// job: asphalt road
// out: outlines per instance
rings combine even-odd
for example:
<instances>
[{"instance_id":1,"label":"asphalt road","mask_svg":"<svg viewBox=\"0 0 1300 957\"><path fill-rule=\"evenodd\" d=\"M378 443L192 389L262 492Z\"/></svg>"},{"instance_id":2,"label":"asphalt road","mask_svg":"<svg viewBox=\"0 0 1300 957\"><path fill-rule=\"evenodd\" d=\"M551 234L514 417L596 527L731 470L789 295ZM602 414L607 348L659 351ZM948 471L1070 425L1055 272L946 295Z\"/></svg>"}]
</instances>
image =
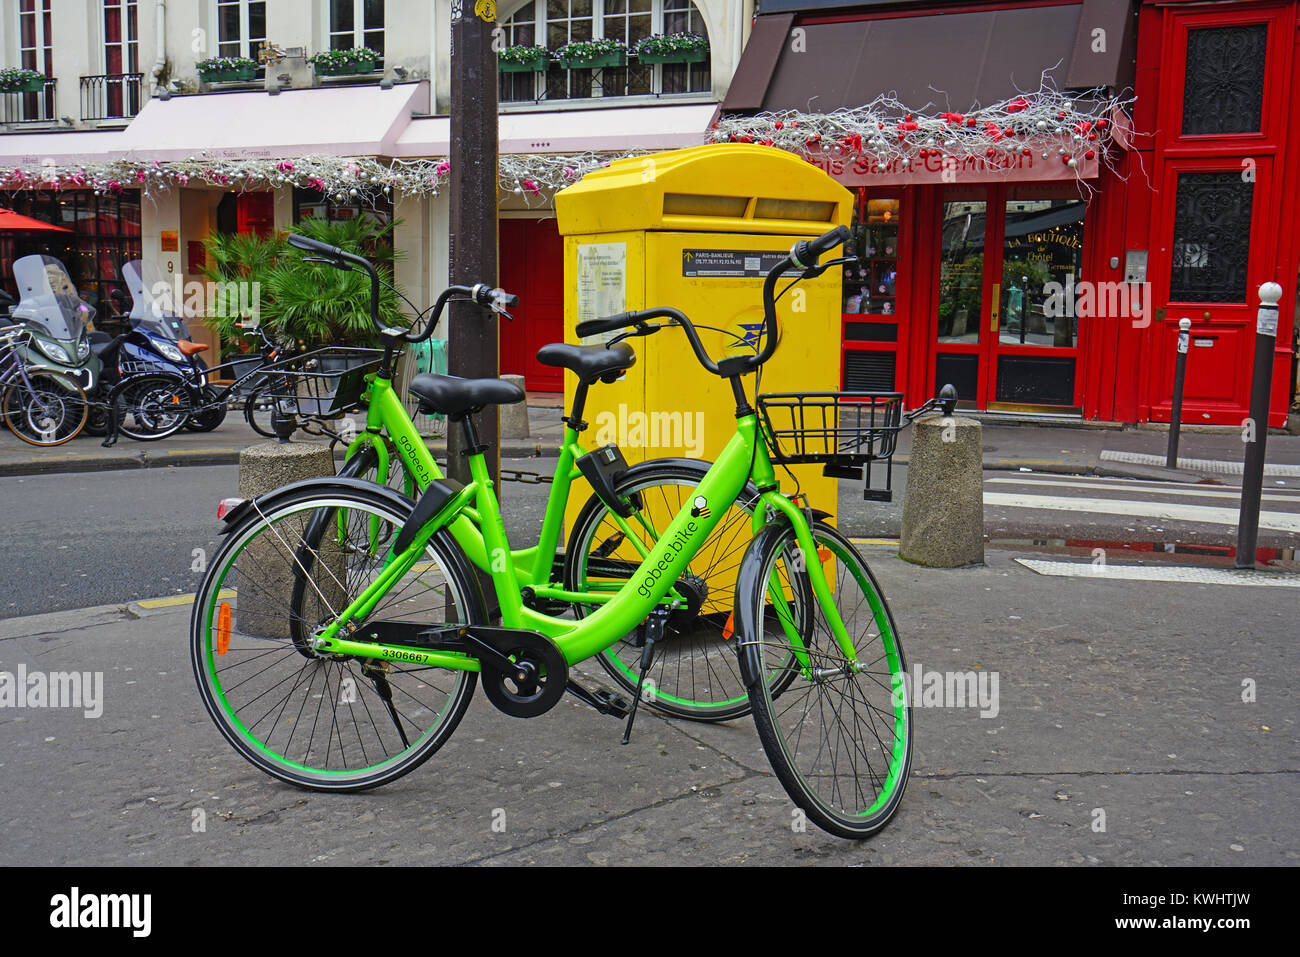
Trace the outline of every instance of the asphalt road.
<instances>
[{"instance_id":1,"label":"asphalt road","mask_svg":"<svg viewBox=\"0 0 1300 957\"><path fill-rule=\"evenodd\" d=\"M218 542L217 502L237 492L237 465L0 477L0 502L4 502L4 545L0 560L0 619L194 592L201 577L198 548L210 555ZM1192 486L1108 478L997 471L984 472L986 534L994 541L1081 547L1214 546L1234 545L1238 491L1229 485ZM907 467L893 469L893 502L863 502L860 483L841 481L837 519L848 535L869 538L899 535ZM550 486L509 481L500 484L503 515L512 543L521 548L536 542ZM1283 548L1300 544L1300 490L1267 484L1260 546ZM550 474L554 459L503 459L503 468Z\"/></svg>"}]
</instances>

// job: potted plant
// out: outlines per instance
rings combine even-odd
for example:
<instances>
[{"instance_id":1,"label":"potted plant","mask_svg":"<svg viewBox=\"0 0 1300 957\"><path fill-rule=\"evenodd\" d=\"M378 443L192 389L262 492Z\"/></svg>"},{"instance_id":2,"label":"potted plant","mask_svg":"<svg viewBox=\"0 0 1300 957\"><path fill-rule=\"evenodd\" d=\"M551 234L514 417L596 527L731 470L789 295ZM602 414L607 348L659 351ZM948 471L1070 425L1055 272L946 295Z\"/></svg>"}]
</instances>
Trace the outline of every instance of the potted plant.
<instances>
[{"instance_id":1,"label":"potted plant","mask_svg":"<svg viewBox=\"0 0 1300 957\"><path fill-rule=\"evenodd\" d=\"M242 57L214 57L196 62L196 68L201 80L207 82L251 81L256 76L257 64L254 60Z\"/></svg>"},{"instance_id":2,"label":"potted plant","mask_svg":"<svg viewBox=\"0 0 1300 957\"><path fill-rule=\"evenodd\" d=\"M689 63L702 62L708 57L709 47L707 39L699 35L687 33L664 35L653 35L642 39L637 43L635 51L640 62L648 64L663 63Z\"/></svg>"},{"instance_id":3,"label":"potted plant","mask_svg":"<svg viewBox=\"0 0 1300 957\"><path fill-rule=\"evenodd\" d=\"M315 54L309 60L318 76L351 75L376 72L376 65L382 58L377 51L364 47L341 50L330 50Z\"/></svg>"},{"instance_id":4,"label":"potted plant","mask_svg":"<svg viewBox=\"0 0 1300 957\"><path fill-rule=\"evenodd\" d=\"M556 53L560 66L565 69L589 69L607 67L620 67L626 64L627 50L626 45L620 40L609 38L581 41L573 41L561 47Z\"/></svg>"},{"instance_id":5,"label":"potted plant","mask_svg":"<svg viewBox=\"0 0 1300 957\"><path fill-rule=\"evenodd\" d=\"M0 71L0 92L6 93L23 92L38 92L42 90L47 78L44 74L37 71L18 68L5 68Z\"/></svg>"},{"instance_id":6,"label":"potted plant","mask_svg":"<svg viewBox=\"0 0 1300 957\"><path fill-rule=\"evenodd\" d=\"M501 72L512 73L543 72L549 67L550 55L546 48L539 46L515 45L498 52L499 68Z\"/></svg>"}]
</instances>

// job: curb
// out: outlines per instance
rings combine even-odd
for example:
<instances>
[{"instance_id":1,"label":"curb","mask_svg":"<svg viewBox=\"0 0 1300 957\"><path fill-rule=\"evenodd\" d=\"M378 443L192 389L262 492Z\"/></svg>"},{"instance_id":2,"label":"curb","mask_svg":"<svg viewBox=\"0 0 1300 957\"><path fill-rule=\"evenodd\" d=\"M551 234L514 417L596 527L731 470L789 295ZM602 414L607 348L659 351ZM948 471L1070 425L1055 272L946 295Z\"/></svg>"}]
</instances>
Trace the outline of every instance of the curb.
<instances>
[{"instance_id":1,"label":"curb","mask_svg":"<svg viewBox=\"0 0 1300 957\"><path fill-rule=\"evenodd\" d=\"M87 455L74 458L43 458L33 457L16 461L0 462L0 477L82 472L178 467L188 467L239 464L240 449L182 450L153 455L143 450L125 455ZM501 446L501 458L557 458L557 448L536 443L528 444L514 443ZM446 458L446 442L428 442L428 447L436 458ZM342 460L342 451L336 451L335 458Z\"/></svg>"}]
</instances>

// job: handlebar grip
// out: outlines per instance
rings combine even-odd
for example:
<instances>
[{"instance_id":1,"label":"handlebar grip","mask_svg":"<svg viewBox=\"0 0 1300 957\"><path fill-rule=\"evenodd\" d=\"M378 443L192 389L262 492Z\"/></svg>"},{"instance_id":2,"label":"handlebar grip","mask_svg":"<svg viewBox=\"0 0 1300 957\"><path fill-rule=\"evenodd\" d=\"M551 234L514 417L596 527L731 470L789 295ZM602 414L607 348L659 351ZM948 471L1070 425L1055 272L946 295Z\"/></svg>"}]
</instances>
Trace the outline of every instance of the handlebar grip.
<instances>
[{"instance_id":1,"label":"handlebar grip","mask_svg":"<svg viewBox=\"0 0 1300 957\"><path fill-rule=\"evenodd\" d=\"M611 316L599 318L578 323L575 330L577 335L584 338L591 335L623 328L632 325L634 321L632 312L625 312Z\"/></svg>"},{"instance_id":2,"label":"handlebar grip","mask_svg":"<svg viewBox=\"0 0 1300 957\"><path fill-rule=\"evenodd\" d=\"M823 254L847 241L852 234L847 226L839 226L812 240L799 241L791 250L790 259L795 265L807 269L816 266L820 258Z\"/></svg>"},{"instance_id":3,"label":"handlebar grip","mask_svg":"<svg viewBox=\"0 0 1300 957\"><path fill-rule=\"evenodd\" d=\"M490 307L499 307L503 309L515 308L519 303L519 297L500 288L489 287L484 283L480 283L472 287L472 299L479 305Z\"/></svg>"}]
</instances>

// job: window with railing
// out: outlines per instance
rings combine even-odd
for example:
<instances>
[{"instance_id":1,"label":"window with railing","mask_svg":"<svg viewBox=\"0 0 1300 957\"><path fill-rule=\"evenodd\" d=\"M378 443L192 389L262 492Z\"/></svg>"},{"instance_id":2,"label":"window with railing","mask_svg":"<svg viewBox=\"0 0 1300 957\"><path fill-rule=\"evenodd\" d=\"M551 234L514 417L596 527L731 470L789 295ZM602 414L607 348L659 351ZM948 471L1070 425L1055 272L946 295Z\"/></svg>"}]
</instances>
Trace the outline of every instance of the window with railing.
<instances>
[{"instance_id":1,"label":"window with railing","mask_svg":"<svg viewBox=\"0 0 1300 957\"><path fill-rule=\"evenodd\" d=\"M241 57L257 59L260 48L267 38L266 21L266 0L215 0L215 19L217 24L218 44L217 55L223 57Z\"/></svg>"},{"instance_id":2,"label":"window with railing","mask_svg":"<svg viewBox=\"0 0 1300 957\"><path fill-rule=\"evenodd\" d=\"M644 62L634 54L638 41L654 35L691 33L707 39L707 30L702 15L691 0L528 0L501 22L505 46L544 46L551 54L548 62L531 71L514 70L500 74L500 98L502 102L696 93L707 93L711 88L711 63L707 52L689 62ZM556 59L556 52L570 42L607 38L623 42L630 53L620 65L567 68Z\"/></svg>"},{"instance_id":3,"label":"window with railing","mask_svg":"<svg viewBox=\"0 0 1300 957\"><path fill-rule=\"evenodd\" d=\"M384 21L385 5L384 0L330 0L329 49L350 49L364 47L374 50L382 56L384 52Z\"/></svg>"}]
</instances>

